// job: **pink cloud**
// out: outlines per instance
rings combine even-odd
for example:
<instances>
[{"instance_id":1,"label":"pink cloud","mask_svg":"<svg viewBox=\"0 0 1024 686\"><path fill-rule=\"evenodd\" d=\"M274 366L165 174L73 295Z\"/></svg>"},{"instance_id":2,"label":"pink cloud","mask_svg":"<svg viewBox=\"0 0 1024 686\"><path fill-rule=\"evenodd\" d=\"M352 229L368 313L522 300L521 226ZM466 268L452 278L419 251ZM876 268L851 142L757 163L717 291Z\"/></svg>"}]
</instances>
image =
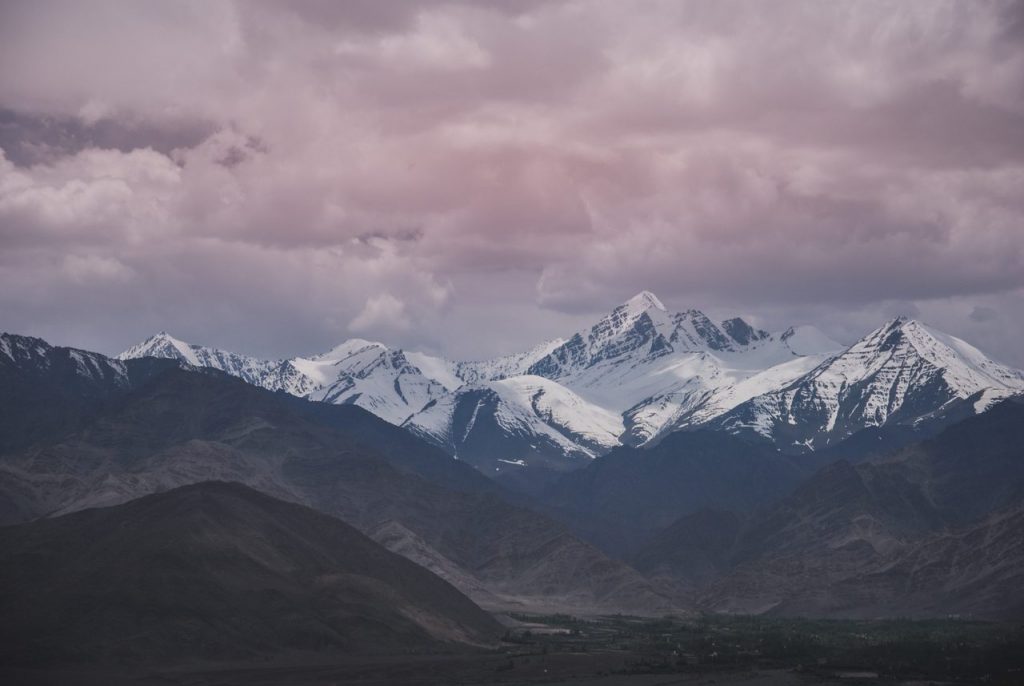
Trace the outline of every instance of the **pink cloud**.
<instances>
[{"instance_id":1,"label":"pink cloud","mask_svg":"<svg viewBox=\"0 0 1024 686\"><path fill-rule=\"evenodd\" d=\"M6 3L0 29L0 298L11 328L50 332L61 342L78 336L113 351L150 329L185 327L222 346L259 337L261 353L284 355L324 348L352 333L467 355L487 355L572 329L582 314L596 312L644 287L670 302L758 313L769 323L811 314L842 329L834 311L859 324L908 302L969 339L973 332L1012 352L1012 326L1001 340L991 322L970 317L975 307L1015 309L1024 280L1024 55L1018 5L953 1L834 5L796 1L774 3L706 2L344 3ZM137 318L88 334L105 309L142 312ZM536 325L497 322L485 312L492 301ZM266 332L274 319L289 323L294 336ZM472 330L479 321L489 321L487 336Z\"/></svg>"}]
</instances>

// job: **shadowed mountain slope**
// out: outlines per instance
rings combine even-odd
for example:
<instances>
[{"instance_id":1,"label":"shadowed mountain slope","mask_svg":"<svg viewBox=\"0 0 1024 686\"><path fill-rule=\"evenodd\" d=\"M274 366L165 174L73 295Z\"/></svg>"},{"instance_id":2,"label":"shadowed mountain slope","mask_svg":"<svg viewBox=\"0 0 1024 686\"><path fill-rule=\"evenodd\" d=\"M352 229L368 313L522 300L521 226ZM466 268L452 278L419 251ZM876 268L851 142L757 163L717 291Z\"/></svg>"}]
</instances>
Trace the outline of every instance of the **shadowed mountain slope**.
<instances>
[{"instance_id":1,"label":"shadowed mountain slope","mask_svg":"<svg viewBox=\"0 0 1024 686\"><path fill-rule=\"evenodd\" d=\"M157 375L181 364L175 360L148 358L120 361L95 353L69 348L51 346L40 338L0 333L0 454L28 446L34 442L68 434L80 428L117 399Z\"/></svg>"},{"instance_id":2,"label":"shadowed mountain slope","mask_svg":"<svg viewBox=\"0 0 1024 686\"><path fill-rule=\"evenodd\" d=\"M993 617L1019 616L1024 604L1019 582L1024 566L1024 539L1019 512L1024 502L1024 405L1008 400L983 413L952 426L934 438L912 445L885 460L854 465L841 461L823 468L776 505L748 517L741 527L723 526L723 517L682 519L654 539L635 559L639 568L673 576L681 583L705 587L699 602L712 609L740 612L768 612L791 615L853 616L935 615L961 613ZM704 568L694 563L709 559Z\"/></svg>"},{"instance_id":3,"label":"shadowed mountain slope","mask_svg":"<svg viewBox=\"0 0 1024 686\"><path fill-rule=\"evenodd\" d=\"M0 529L0 654L3 662L191 657L255 657L285 650L351 652L388 652L435 649L444 643L490 644L501 633L498 623L448 583L378 544L341 521L299 505L283 502L236 483L204 482L117 505Z\"/></svg>"},{"instance_id":4,"label":"shadowed mountain slope","mask_svg":"<svg viewBox=\"0 0 1024 686\"><path fill-rule=\"evenodd\" d=\"M597 459L584 469L565 475L543 495L543 501L584 536L609 549L629 554L648 537L681 517L705 508L727 509L744 512L775 501L785 495L812 470L801 457L784 455L765 442L749 442L722 432L694 431L673 433L651 448L619 448Z\"/></svg>"},{"instance_id":5,"label":"shadowed mountain slope","mask_svg":"<svg viewBox=\"0 0 1024 686\"><path fill-rule=\"evenodd\" d=\"M13 522L117 503L190 483L215 479L241 482L282 499L303 503L338 517L366 532L386 531L389 545L407 552L417 562L449 561L454 567L432 567L482 602L515 607L538 605L614 611L662 612L674 604L631 568L604 555L550 519L507 502L496 485L467 466L357 408L331 408L260 389L223 374L172 368L120 397L74 433L36 442L29 448L0 455L0 509L6 521ZM410 531L418 545L395 536L395 532ZM386 529L388 521L402 525Z\"/></svg>"}]
</instances>

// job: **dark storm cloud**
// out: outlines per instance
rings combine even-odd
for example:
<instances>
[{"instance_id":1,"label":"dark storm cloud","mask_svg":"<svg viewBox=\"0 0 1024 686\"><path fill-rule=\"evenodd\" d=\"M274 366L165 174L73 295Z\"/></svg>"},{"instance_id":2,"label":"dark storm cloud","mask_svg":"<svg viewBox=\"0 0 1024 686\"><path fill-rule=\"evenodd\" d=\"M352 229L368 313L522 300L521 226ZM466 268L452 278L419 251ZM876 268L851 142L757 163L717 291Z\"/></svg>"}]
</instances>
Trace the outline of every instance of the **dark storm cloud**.
<instances>
[{"instance_id":1,"label":"dark storm cloud","mask_svg":"<svg viewBox=\"0 0 1024 686\"><path fill-rule=\"evenodd\" d=\"M198 122L176 122L160 125L145 121L126 121L114 119L100 119L96 121L85 121L79 117L26 113L8 109L0 109L0 148L5 152L7 159L20 166L49 163L89 148L111 149L126 152L142 148L151 148L167 155L179 148L193 147L215 131L213 124Z\"/></svg>"},{"instance_id":2,"label":"dark storm cloud","mask_svg":"<svg viewBox=\"0 0 1024 686\"><path fill-rule=\"evenodd\" d=\"M0 8L0 326L114 351L155 329L268 356L310 352L353 334L460 355L482 356L569 332L587 317L646 287L671 305L745 314L770 326L818 322L840 337L855 337L894 312L911 312L1024 366L1024 190L1024 16L1018 2L762 2L728 0L676 2L307 2L6 2Z\"/></svg>"},{"instance_id":3,"label":"dark storm cloud","mask_svg":"<svg viewBox=\"0 0 1024 686\"><path fill-rule=\"evenodd\" d=\"M394 32L409 28L421 12L447 5L466 5L517 17L552 0L493 0L489 2L478 0L391 0L384 2L377 0L346 0L342 3L335 0L257 0L256 4L260 4L273 13L284 11L292 13L314 26L365 32Z\"/></svg>"}]
</instances>

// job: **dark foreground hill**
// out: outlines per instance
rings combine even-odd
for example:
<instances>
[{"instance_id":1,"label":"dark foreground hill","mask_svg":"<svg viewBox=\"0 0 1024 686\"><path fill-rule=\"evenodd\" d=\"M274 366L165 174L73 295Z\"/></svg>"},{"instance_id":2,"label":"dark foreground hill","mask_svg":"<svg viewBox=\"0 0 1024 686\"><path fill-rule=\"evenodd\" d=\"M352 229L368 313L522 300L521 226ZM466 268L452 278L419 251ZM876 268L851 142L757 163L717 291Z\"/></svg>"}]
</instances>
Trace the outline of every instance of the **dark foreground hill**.
<instances>
[{"instance_id":1,"label":"dark foreground hill","mask_svg":"<svg viewBox=\"0 0 1024 686\"><path fill-rule=\"evenodd\" d=\"M116 659L209 658L251 657L294 650L352 653L390 653L438 649L447 644L491 644L501 632L495 620L447 582L376 543L343 522L300 505L284 502L235 483L207 482L141 498L128 503L0 529L0 659L4 664Z\"/></svg>"}]
</instances>

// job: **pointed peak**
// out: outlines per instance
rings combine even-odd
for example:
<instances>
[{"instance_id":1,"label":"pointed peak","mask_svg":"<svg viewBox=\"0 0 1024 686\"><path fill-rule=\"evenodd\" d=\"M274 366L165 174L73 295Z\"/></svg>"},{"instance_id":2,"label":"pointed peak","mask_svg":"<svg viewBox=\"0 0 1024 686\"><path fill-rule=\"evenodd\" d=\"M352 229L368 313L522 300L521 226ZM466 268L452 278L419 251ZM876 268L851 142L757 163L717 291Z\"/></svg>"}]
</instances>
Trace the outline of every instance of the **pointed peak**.
<instances>
[{"instance_id":1,"label":"pointed peak","mask_svg":"<svg viewBox=\"0 0 1024 686\"><path fill-rule=\"evenodd\" d=\"M884 324L882 328L885 330L890 330L910 328L919 326L922 324L908 315L900 315L891 319Z\"/></svg>"},{"instance_id":2,"label":"pointed peak","mask_svg":"<svg viewBox=\"0 0 1024 686\"><path fill-rule=\"evenodd\" d=\"M873 333L868 335L869 338L875 336L898 336L906 334L912 334L927 330L916 320L904 315L900 315L887 321Z\"/></svg>"},{"instance_id":3,"label":"pointed peak","mask_svg":"<svg viewBox=\"0 0 1024 686\"><path fill-rule=\"evenodd\" d=\"M191 364L197 364L198 362L195 352L198 347L174 337L162 330L144 341L131 347L118 355L117 358L121 360L145 357L179 358Z\"/></svg>"},{"instance_id":4,"label":"pointed peak","mask_svg":"<svg viewBox=\"0 0 1024 686\"><path fill-rule=\"evenodd\" d=\"M630 310L643 311L653 308L662 311L666 311L665 307L659 299L651 291L643 290L625 302L622 306Z\"/></svg>"},{"instance_id":5,"label":"pointed peak","mask_svg":"<svg viewBox=\"0 0 1024 686\"><path fill-rule=\"evenodd\" d=\"M182 339L176 337L163 330L150 338L148 342L155 343L166 343L171 345L180 350L199 346L195 346L191 343Z\"/></svg>"},{"instance_id":6,"label":"pointed peak","mask_svg":"<svg viewBox=\"0 0 1024 686\"><path fill-rule=\"evenodd\" d=\"M315 360L339 360L369 349L375 349L381 352L386 352L390 349L382 343L359 338L348 339L337 345L328 351L309 358Z\"/></svg>"},{"instance_id":7,"label":"pointed peak","mask_svg":"<svg viewBox=\"0 0 1024 686\"><path fill-rule=\"evenodd\" d=\"M165 330L160 330L160 331L148 337L145 341L177 341L181 342L180 340L169 333Z\"/></svg>"},{"instance_id":8,"label":"pointed peak","mask_svg":"<svg viewBox=\"0 0 1024 686\"><path fill-rule=\"evenodd\" d=\"M945 333L908 316L898 316L889 320L863 338L860 343L869 345L877 345L883 350L889 350L903 342L912 346L920 353L926 356L934 356L937 350L944 349L955 352L959 355L980 359L985 358L984 354L960 339Z\"/></svg>"}]
</instances>

